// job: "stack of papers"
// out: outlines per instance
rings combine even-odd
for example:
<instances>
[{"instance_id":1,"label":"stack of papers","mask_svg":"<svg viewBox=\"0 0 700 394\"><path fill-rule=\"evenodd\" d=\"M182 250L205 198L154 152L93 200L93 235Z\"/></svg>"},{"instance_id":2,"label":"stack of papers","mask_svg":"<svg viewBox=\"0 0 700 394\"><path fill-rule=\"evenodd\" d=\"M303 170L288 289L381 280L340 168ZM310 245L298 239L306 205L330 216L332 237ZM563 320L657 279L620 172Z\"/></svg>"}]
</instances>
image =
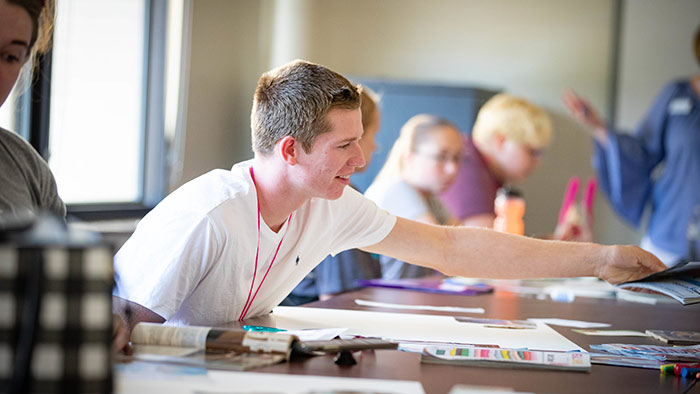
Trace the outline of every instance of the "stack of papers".
<instances>
[{"instance_id":1,"label":"stack of papers","mask_svg":"<svg viewBox=\"0 0 700 394\"><path fill-rule=\"evenodd\" d=\"M591 363L626 366L656 369L662 365L671 362L700 362L700 345L688 346L667 346L624 344L603 344L601 345L590 345L590 348L601 353L591 353Z\"/></svg>"}]
</instances>

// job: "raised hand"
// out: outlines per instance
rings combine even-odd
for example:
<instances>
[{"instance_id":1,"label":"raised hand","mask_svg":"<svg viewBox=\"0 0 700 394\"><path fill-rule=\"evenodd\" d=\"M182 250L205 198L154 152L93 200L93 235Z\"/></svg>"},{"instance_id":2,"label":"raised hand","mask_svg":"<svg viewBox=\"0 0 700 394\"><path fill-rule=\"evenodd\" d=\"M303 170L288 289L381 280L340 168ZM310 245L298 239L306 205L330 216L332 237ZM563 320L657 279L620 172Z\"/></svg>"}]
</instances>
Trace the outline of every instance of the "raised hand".
<instances>
[{"instance_id":1,"label":"raised hand","mask_svg":"<svg viewBox=\"0 0 700 394\"><path fill-rule=\"evenodd\" d=\"M572 116L579 121L587 126L589 132L601 145L606 146L608 142L607 133L607 129L604 123L595 109L586 99L578 95L572 90L567 90L562 97L564 103Z\"/></svg>"}]
</instances>

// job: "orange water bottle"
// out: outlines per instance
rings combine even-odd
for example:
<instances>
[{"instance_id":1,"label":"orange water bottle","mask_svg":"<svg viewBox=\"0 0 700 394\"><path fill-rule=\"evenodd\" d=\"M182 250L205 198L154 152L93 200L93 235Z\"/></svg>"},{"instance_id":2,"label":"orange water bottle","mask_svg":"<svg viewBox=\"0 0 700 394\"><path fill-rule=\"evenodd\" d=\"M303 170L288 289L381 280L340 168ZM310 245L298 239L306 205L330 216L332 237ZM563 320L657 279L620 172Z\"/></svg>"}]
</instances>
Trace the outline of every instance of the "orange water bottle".
<instances>
[{"instance_id":1,"label":"orange water bottle","mask_svg":"<svg viewBox=\"0 0 700 394\"><path fill-rule=\"evenodd\" d=\"M508 187L503 187L498 190L494 204L494 208L496 215L494 222L494 230L504 232L521 235L524 235L524 223L523 218L525 211L525 202L520 192L514 188Z\"/></svg>"}]
</instances>

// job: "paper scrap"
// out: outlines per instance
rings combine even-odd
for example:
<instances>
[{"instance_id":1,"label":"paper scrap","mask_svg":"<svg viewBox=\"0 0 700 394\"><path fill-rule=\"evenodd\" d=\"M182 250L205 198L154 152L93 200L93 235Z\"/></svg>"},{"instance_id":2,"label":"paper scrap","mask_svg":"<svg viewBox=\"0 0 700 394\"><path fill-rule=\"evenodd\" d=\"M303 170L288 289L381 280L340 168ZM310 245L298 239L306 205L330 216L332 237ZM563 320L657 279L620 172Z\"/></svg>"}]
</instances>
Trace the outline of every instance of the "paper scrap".
<instances>
[{"instance_id":1,"label":"paper scrap","mask_svg":"<svg viewBox=\"0 0 700 394\"><path fill-rule=\"evenodd\" d=\"M590 322L574 320L555 318L528 318L529 321L539 322L550 325L554 325L568 327L585 328L589 328L610 327L610 324L604 323L594 322Z\"/></svg>"},{"instance_id":2,"label":"paper scrap","mask_svg":"<svg viewBox=\"0 0 700 394\"><path fill-rule=\"evenodd\" d=\"M418 305L399 304L378 302L359 299L355 299L355 304L363 306L398 309L417 310L422 310L446 312L476 313L482 314L486 312L484 308L472 308L458 307L440 306Z\"/></svg>"},{"instance_id":3,"label":"paper scrap","mask_svg":"<svg viewBox=\"0 0 700 394\"><path fill-rule=\"evenodd\" d=\"M578 333L586 335L595 336L632 336L647 337L647 334L639 331L627 330L608 330L586 329L572 329L572 331Z\"/></svg>"},{"instance_id":4,"label":"paper scrap","mask_svg":"<svg viewBox=\"0 0 700 394\"><path fill-rule=\"evenodd\" d=\"M287 330L282 333L286 334L290 334L295 335L302 341L326 340L330 340L335 338L339 336L349 329L347 328L328 328L326 329L309 329L291 330Z\"/></svg>"}]
</instances>

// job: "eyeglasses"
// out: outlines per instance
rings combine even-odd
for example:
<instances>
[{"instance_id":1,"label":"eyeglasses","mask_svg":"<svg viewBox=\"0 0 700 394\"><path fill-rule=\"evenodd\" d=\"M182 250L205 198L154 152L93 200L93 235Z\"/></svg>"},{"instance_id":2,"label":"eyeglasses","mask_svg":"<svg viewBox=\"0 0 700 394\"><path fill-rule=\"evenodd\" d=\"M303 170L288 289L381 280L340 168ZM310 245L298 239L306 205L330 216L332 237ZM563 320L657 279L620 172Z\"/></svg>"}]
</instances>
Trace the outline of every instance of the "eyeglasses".
<instances>
[{"instance_id":1,"label":"eyeglasses","mask_svg":"<svg viewBox=\"0 0 700 394\"><path fill-rule=\"evenodd\" d=\"M444 153L430 153L418 151L413 152L421 156L429 158L442 165L448 162L451 162L455 164L459 164L462 160L463 156L461 153L457 155L451 155Z\"/></svg>"},{"instance_id":2,"label":"eyeglasses","mask_svg":"<svg viewBox=\"0 0 700 394\"><path fill-rule=\"evenodd\" d=\"M545 148L534 148L530 146L523 144L523 148L527 151L529 155L535 158L540 158L545 154L546 150Z\"/></svg>"}]
</instances>

